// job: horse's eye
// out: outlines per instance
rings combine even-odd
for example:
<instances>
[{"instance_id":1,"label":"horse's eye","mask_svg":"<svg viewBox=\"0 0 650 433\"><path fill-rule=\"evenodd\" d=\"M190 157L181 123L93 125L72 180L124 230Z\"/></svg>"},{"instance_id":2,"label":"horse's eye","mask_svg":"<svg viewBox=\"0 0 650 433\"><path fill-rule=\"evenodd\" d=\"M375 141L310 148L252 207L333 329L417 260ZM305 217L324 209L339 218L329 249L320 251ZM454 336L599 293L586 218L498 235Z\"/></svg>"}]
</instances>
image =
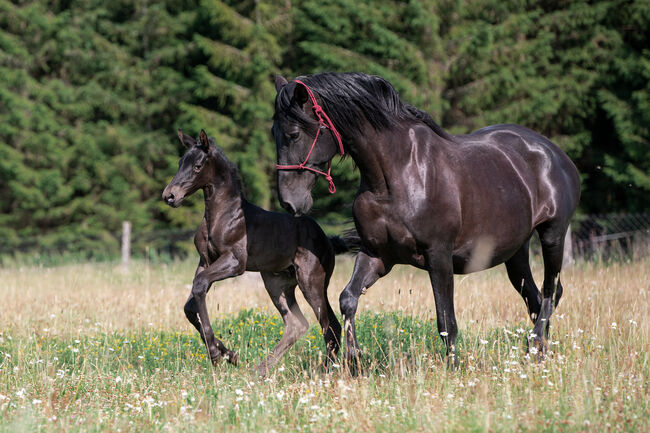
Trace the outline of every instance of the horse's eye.
<instances>
[{"instance_id":1,"label":"horse's eye","mask_svg":"<svg viewBox=\"0 0 650 433\"><path fill-rule=\"evenodd\" d=\"M288 133L288 137L290 141L294 141L297 140L300 134L299 132Z\"/></svg>"},{"instance_id":2,"label":"horse's eye","mask_svg":"<svg viewBox=\"0 0 650 433\"><path fill-rule=\"evenodd\" d=\"M201 170L202 166L201 164L195 164L193 168L195 172L199 172Z\"/></svg>"}]
</instances>

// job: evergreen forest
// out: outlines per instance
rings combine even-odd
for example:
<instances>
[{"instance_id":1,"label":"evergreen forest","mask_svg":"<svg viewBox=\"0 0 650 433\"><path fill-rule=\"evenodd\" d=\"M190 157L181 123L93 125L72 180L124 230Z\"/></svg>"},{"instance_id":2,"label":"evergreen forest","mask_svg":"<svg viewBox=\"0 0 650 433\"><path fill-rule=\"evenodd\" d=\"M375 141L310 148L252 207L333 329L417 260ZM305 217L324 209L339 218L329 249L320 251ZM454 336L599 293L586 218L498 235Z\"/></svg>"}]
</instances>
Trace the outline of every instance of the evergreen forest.
<instances>
[{"instance_id":1,"label":"evergreen forest","mask_svg":"<svg viewBox=\"0 0 650 433\"><path fill-rule=\"evenodd\" d=\"M194 136L204 127L240 169L249 200L268 209L279 209L275 193L275 144L270 133L275 93L273 78L278 72L288 78L325 71L359 71L383 76L392 83L406 101L430 113L435 120L451 133L466 133L493 123L517 123L541 132L562 147L576 163L582 177L581 213L650 212L650 2L646 0L545 1L515 0L224 0L59 0L48 1L0 0L0 255L32 249L55 252L80 251L87 258L118 254L122 221L132 221L134 233L155 235L135 243L136 255L153 242L167 242L174 234L195 228L204 214L201 193L177 210L165 206L160 194L175 172L183 148L177 137L177 127ZM328 195L326 181L319 179L315 192L314 217L329 228L348 221L359 178L351 160L335 158L332 172L339 192Z\"/></svg>"}]
</instances>

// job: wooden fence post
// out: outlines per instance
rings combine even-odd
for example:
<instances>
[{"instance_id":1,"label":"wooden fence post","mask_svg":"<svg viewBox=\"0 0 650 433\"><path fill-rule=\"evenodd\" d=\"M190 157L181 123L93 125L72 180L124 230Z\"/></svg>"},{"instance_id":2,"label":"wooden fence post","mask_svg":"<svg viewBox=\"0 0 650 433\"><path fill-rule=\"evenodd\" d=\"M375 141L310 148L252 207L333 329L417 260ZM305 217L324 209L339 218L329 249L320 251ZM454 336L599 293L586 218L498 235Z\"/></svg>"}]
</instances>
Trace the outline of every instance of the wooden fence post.
<instances>
[{"instance_id":1,"label":"wooden fence post","mask_svg":"<svg viewBox=\"0 0 650 433\"><path fill-rule=\"evenodd\" d=\"M122 243L121 247L122 255L122 265L127 266L130 262L131 228L131 223L128 221L123 221Z\"/></svg>"}]
</instances>

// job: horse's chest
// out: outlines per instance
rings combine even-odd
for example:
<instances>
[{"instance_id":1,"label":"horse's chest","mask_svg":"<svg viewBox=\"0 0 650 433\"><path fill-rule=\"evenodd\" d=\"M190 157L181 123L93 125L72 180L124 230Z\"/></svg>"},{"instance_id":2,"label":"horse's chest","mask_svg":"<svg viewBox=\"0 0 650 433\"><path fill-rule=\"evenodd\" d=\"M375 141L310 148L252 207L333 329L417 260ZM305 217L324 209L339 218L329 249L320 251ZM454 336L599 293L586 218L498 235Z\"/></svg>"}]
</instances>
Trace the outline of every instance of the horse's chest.
<instances>
[{"instance_id":1,"label":"horse's chest","mask_svg":"<svg viewBox=\"0 0 650 433\"><path fill-rule=\"evenodd\" d=\"M425 267L425 257L419 246L423 243L418 242L416 234L410 229L406 219L389 201L367 200L360 201L359 206L355 200L354 212L357 223L357 229L366 247L372 252L395 263L410 264L419 267Z\"/></svg>"}]
</instances>

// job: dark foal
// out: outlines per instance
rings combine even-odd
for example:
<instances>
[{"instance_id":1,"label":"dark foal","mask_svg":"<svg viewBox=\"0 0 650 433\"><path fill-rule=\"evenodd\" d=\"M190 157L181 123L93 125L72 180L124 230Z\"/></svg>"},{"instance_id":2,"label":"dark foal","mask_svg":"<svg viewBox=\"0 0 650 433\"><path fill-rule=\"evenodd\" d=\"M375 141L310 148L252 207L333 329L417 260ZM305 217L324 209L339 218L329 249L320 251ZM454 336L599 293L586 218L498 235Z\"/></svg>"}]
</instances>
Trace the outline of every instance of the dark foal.
<instances>
[{"instance_id":1,"label":"dark foal","mask_svg":"<svg viewBox=\"0 0 650 433\"><path fill-rule=\"evenodd\" d=\"M319 174L323 174L334 188L327 167L336 153L349 153L360 170L361 182L353 207L355 222L362 244L351 279L339 298L346 336L348 364L355 364L359 354L355 330L355 315L360 295L396 264L409 264L428 271L435 299L438 330L454 363L457 332L453 293L453 274L474 272L504 263L513 286L523 297L534 325L534 342L543 352L550 317L562 294L559 276L562 264L564 240L569 221L577 206L580 194L579 176L575 166L559 147L538 133L518 125L497 125L484 128L467 135L449 135L428 114L402 101L390 83L379 77L356 73L324 73L304 77L288 83L282 76L276 79L277 93L273 129L277 150L279 196L283 206L295 215L306 214L312 206L311 190ZM535 230L539 234L544 262L544 281L541 295L533 280L528 259L529 240Z\"/></svg>"},{"instance_id":2,"label":"dark foal","mask_svg":"<svg viewBox=\"0 0 650 433\"><path fill-rule=\"evenodd\" d=\"M260 272L266 288L285 325L284 335L273 351L258 367L260 374L265 375L279 359L308 330L308 323L295 300L295 286L299 286L305 298L314 311L323 331L328 361L333 360L339 350L341 327L327 299L326 292L335 263L335 252L331 242L316 222L309 217L295 218L290 215L266 211L248 202L242 194L240 181L236 167L202 130L198 142L178 130L179 138L188 149L180 161L177 173L162 194L163 200L172 207L178 207L185 198L199 189L203 189L205 200L205 216L195 236L195 244L201 258L194 279L191 293L184 307L185 315L200 334L214 364L224 357L232 364L237 364L238 355L227 348L213 333L206 305L206 295L212 283L240 275L246 270ZM339 241L337 248L344 248Z\"/></svg>"}]
</instances>

